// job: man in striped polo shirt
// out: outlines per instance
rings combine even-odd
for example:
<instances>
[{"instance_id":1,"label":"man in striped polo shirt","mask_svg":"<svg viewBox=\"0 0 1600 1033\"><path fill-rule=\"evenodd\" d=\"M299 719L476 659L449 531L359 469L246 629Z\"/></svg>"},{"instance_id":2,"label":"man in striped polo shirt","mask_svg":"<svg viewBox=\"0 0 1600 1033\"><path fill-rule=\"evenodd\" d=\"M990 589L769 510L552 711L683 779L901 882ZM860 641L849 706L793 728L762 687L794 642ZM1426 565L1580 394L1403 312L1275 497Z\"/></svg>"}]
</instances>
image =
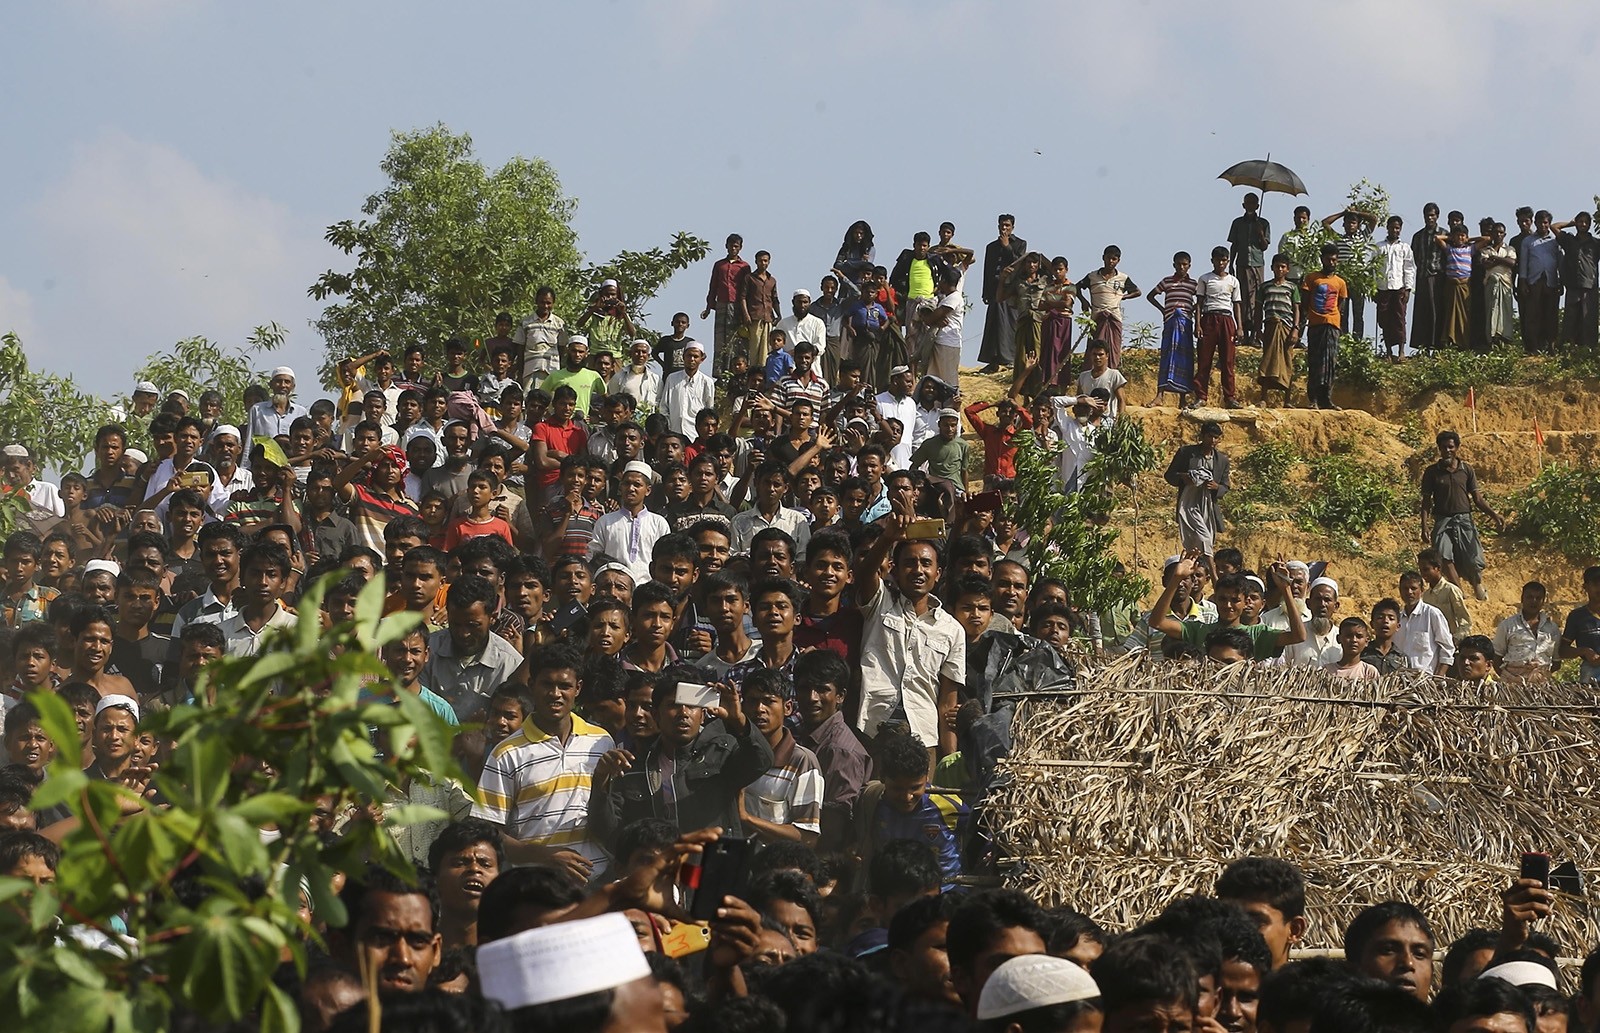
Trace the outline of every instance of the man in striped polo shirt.
<instances>
[{"instance_id":1,"label":"man in striped polo shirt","mask_svg":"<svg viewBox=\"0 0 1600 1033\"><path fill-rule=\"evenodd\" d=\"M601 757L615 745L606 731L581 719L572 712L582 685L583 656L576 648L559 643L530 658L529 669L535 671L530 694L533 707L521 728L496 746L487 759L478 784L482 801L474 806L471 814L504 827L507 858L515 864L554 864L584 882L607 859L603 848L589 836L588 813L592 776Z\"/></svg>"}]
</instances>

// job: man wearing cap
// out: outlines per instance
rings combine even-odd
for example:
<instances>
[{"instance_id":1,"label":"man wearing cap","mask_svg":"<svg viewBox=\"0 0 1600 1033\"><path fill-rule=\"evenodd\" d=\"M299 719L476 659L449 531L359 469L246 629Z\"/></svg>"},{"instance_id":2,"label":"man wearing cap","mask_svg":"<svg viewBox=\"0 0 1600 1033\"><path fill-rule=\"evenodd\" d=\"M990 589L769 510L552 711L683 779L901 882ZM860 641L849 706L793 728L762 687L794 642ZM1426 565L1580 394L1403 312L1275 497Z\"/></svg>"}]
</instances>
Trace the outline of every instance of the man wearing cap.
<instances>
[{"instance_id":1,"label":"man wearing cap","mask_svg":"<svg viewBox=\"0 0 1600 1033\"><path fill-rule=\"evenodd\" d=\"M562 353L566 330L564 320L554 312L555 292L550 286L540 286L535 293L535 312L519 321L512 337L520 357L518 365L526 387L531 389L552 371Z\"/></svg>"},{"instance_id":2,"label":"man wearing cap","mask_svg":"<svg viewBox=\"0 0 1600 1033\"><path fill-rule=\"evenodd\" d=\"M515 1029L560 1029L573 1033L600 1033L604 1031L662 1033L666 1030L662 998L631 922L619 911L595 917L538 926L480 945L475 953L482 996L503 1008Z\"/></svg>"},{"instance_id":3,"label":"man wearing cap","mask_svg":"<svg viewBox=\"0 0 1600 1033\"><path fill-rule=\"evenodd\" d=\"M917 404L911 393L913 384L911 368L907 365L898 365L891 368L888 389L877 395L875 401L878 412L883 419L899 419L903 429L901 439L890 452L891 467L895 470L907 469L913 449L911 429L916 426Z\"/></svg>"},{"instance_id":4,"label":"man wearing cap","mask_svg":"<svg viewBox=\"0 0 1600 1033\"><path fill-rule=\"evenodd\" d=\"M546 376L541 383L541 389L550 394L563 385L570 386L576 392L577 410L588 417L595 396L604 394L605 385L601 375L586 366L589 354L589 340L584 334L574 334L567 340L561 369Z\"/></svg>"},{"instance_id":5,"label":"man wearing cap","mask_svg":"<svg viewBox=\"0 0 1600 1033\"><path fill-rule=\"evenodd\" d=\"M84 770L89 779L111 781L120 780L135 763L134 748L140 712L138 702L130 695L112 694L102 697L96 706L90 731L96 760Z\"/></svg>"},{"instance_id":6,"label":"man wearing cap","mask_svg":"<svg viewBox=\"0 0 1600 1033\"><path fill-rule=\"evenodd\" d=\"M960 435L960 413L955 408L940 409L937 435L927 439L913 451L908 466L914 470L926 463L930 476L948 481L956 492L958 498L963 497L967 487L966 472L970 456L970 446Z\"/></svg>"},{"instance_id":7,"label":"man wearing cap","mask_svg":"<svg viewBox=\"0 0 1600 1033\"><path fill-rule=\"evenodd\" d=\"M976 1004L976 1015L984 1030L996 1033L1023 1033L1028 1030L1043 1033L1089 1033L1101 1028L1101 1000L1099 987L1086 969L1073 961L1044 954L1029 954L1010 958L995 968L983 985Z\"/></svg>"},{"instance_id":8,"label":"man wearing cap","mask_svg":"<svg viewBox=\"0 0 1600 1033\"><path fill-rule=\"evenodd\" d=\"M621 366L606 385L608 396L625 394L644 407L645 413L653 411L661 393L662 377L650 364L651 354L650 344L644 338L636 338L630 344L627 362Z\"/></svg>"},{"instance_id":9,"label":"man wearing cap","mask_svg":"<svg viewBox=\"0 0 1600 1033\"><path fill-rule=\"evenodd\" d=\"M1299 612L1302 623L1311 621L1311 610L1305 601L1309 590L1309 566L1301 560L1289 560L1286 564L1289 591L1279 600L1277 605L1260 614L1259 623L1276 630L1287 630L1290 624L1287 607L1291 602Z\"/></svg>"},{"instance_id":10,"label":"man wearing cap","mask_svg":"<svg viewBox=\"0 0 1600 1033\"><path fill-rule=\"evenodd\" d=\"M287 436L294 421L299 418L308 415L308 409L292 400L296 382L294 371L289 366L281 366L273 369L269 382L271 394L268 399L253 406L249 414L247 432L250 438Z\"/></svg>"},{"instance_id":11,"label":"man wearing cap","mask_svg":"<svg viewBox=\"0 0 1600 1033\"><path fill-rule=\"evenodd\" d=\"M783 331L792 348L804 341L811 343L820 355L826 346L827 340L826 326L822 319L810 313L811 303L811 292L801 287L794 292L791 302L791 314L780 319L776 328Z\"/></svg>"},{"instance_id":12,"label":"man wearing cap","mask_svg":"<svg viewBox=\"0 0 1600 1033\"><path fill-rule=\"evenodd\" d=\"M235 493L247 491L254 487L254 479L251 471L240 465L240 460L243 456L243 439L238 427L219 423L210 431L205 452L205 458L216 472L221 489L231 498Z\"/></svg>"},{"instance_id":13,"label":"man wearing cap","mask_svg":"<svg viewBox=\"0 0 1600 1033\"><path fill-rule=\"evenodd\" d=\"M621 506L596 522L588 553L590 559L603 555L625 564L638 584L649 579L650 558L656 542L672 531L664 516L645 509L653 478L653 471L648 463L633 461L626 464L619 478Z\"/></svg>"},{"instance_id":14,"label":"man wearing cap","mask_svg":"<svg viewBox=\"0 0 1600 1033\"><path fill-rule=\"evenodd\" d=\"M705 357L704 347L698 342L691 341L683 350L684 368L669 375L662 384L658 410L667 417L669 429L683 435L689 442L696 438L695 417L701 410L715 408L715 382L701 370Z\"/></svg>"},{"instance_id":15,"label":"man wearing cap","mask_svg":"<svg viewBox=\"0 0 1600 1033\"><path fill-rule=\"evenodd\" d=\"M1283 663L1288 666L1309 666L1321 668L1342 658L1342 648L1338 642L1338 623L1335 618L1339 602L1339 584L1331 577L1320 577L1311 582L1308 594L1308 604L1311 617L1305 624L1306 640L1285 647L1282 656Z\"/></svg>"},{"instance_id":16,"label":"man wearing cap","mask_svg":"<svg viewBox=\"0 0 1600 1033\"><path fill-rule=\"evenodd\" d=\"M36 479L36 466L29 450L21 444L13 443L0 448L0 459L3 463L3 474L8 492L26 495L30 501L29 511L22 516L27 525L42 537L65 515L65 508L57 485Z\"/></svg>"},{"instance_id":17,"label":"man wearing cap","mask_svg":"<svg viewBox=\"0 0 1600 1033\"><path fill-rule=\"evenodd\" d=\"M160 394L159 390L154 383L146 380L137 382L132 392L132 415L145 418L155 410Z\"/></svg>"}]
</instances>

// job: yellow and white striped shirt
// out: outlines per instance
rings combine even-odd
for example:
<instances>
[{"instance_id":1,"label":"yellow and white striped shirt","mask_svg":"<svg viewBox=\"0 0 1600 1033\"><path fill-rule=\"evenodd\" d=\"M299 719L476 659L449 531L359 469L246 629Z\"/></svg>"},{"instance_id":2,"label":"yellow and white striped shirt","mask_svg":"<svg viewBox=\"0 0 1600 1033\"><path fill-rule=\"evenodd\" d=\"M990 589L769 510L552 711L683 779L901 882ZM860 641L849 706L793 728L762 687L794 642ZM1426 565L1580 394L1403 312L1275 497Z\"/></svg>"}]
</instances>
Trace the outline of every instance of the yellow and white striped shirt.
<instances>
[{"instance_id":1,"label":"yellow and white striped shirt","mask_svg":"<svg viewBox=\"0 0 1600 1033\"><path fill-rule=\"evenodd\" d=\"M592 776L601 757L615 746L608 732L573 714L573 730L566 743L536 726L531 718L490 752L478 784L482 801L473 806L472 815L503 826L507 834L519 840L555 849L572 849L600 867L609 859L605 851L588 836L588 813Z\"/></svg>"}]
</instances>

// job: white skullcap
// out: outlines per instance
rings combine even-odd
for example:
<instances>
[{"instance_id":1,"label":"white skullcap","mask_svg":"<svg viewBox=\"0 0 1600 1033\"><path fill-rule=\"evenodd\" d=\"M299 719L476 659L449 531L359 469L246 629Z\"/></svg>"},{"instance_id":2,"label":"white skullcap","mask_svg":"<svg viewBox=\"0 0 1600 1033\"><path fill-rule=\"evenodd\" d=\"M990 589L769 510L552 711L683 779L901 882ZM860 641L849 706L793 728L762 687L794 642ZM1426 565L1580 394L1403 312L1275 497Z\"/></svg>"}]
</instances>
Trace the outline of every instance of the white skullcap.
<instances>
[{"instance_id":1,"label":"white skullcap","mask_svg":"<svg viewBox=\"0 0 1600 1033\"><path fill-rule=\"evenodd\" d=\"M953 408L941 408L938 413L940 420L947 417L960 419L960 415L959 411Z\"/></svg>"},{"instance_id":2,"label":"white skullcap","mask_svg":"<svg viewBox=\"0 0 1600 1033\"><path fill-rule=\"evenodd\" d=\"M704 355L705 351L704 346L698 341L691 340L683 347L685 352L692 350Z\"/></svg>"},{"instance_id":3,"label":"white skullcap","mask_svg":"<svg viewBox=\"0 0 1600 1033\"><path fill-rule=\"evenodd\" d=\"M124 450L124 456L133 458L138 462L142 464L148 462L148 456L143 450L135 448L128 448Z\"/></svg>"},{"instance_id":4,"label":"white skullcap","mask_svg":"<svg viewBox=\"0 0 1600 1033\"><path fill-rule=\"evenodd\" d=\"M106 710L119 707L130 711L136 723L140 718L140 712L137 700L129 696L120 694L111 694L101 698L95 708L94 714L96 718Z\"/></svg>"},{"instance_id":5,"label":"white skullcap","mask_svg":"<svg viewBox=\"0 0 1600 1033\"><path fill-rule=\"evenodd\" d=\"M612 912L591 918L539 927L479 946L476 957L482 995L509 1010L564 1000L618 987L651 974L632 925L621 912Z\"/></svg>"},{"instance_id":6,"label":"white skullcap","mask_svg":"<svg viewBox=\"0 0 1600 1033\"><path fill-rule=\"evenodd\" d=\"M612 278L608 278L602 281L601 288L614 287L618 287L619 285L618 281Z\"/></svg>"},{"instance_id":7,"label":"white skullcap","mask_svg":"<svg viewBox=\"0 0 1600 1033\"><path fill-rule=\"evenodd\" d=\"M1496 978L1520 987L1532 985L1544 986L1554 990L1559 989L1554 974L1545 966L1533 961L1516 960L1499 964L1487 969L1480 974L1479 979Z\"/></svg>"},{"instance_id":8,"label":"white skullcap","mask_svg":"<svg viewBox=\"0 0 1600 1033\"><path fill-rule=\"evenodd\" d=\"M226 435L230 435L242 442L243 436L238 428L233 425L218 424L213 428L208 437L208 441L213 440L220 436Z\"/></svg>"},{"instance_id":9,"label":"white skullcap","mask_svg":"<svg viewBox=\"0 0 1600 1033\"><path fill-rule=\"evenodd\" d=\"M1319 586L1326 586L1331 588L1336 598L1338 598L1340 593L1340 587L1337 581L1331 577L1321 576L1312 581L1308 587L1308 591L1313 590Z\"/></svg>"},{"instance_id":10,"label":"white skullcap","mask_svg":"<svg viewBox=\"0 0 1600 1033\"><path fill-rule=\"evenodd\" d=\"M911 371L910 367L905 365L899 365L891 368L888 374L892 377L902 374L909 374Z\"/></svg>"},{"instance_id":11,"label":"white skullcap","mask_svg":"<svg viewBox=\"0 0 1600 1033\"><path fill-rule=\"evenodd\" d=\"M571 334L568 339L568 344L579 343L587 345L589 342L587 335L581 334Z\"/></svg>"},{"instance_id":12,"label":"white skullcap","mask_svg":"<svg viewBox=\"0 0 1600 1033\"><path fill-rule=\"evenodd\" d=\"M635 460L627 463L621 472L623 474L634 473L639 474L645 477L648 482L654 479L654 470L649 464L641 461Z\"/></svg>"},{"instance_id":13,"label":"white skullcap","mask_svg":"<svg viewBox=\"0 0 1600 1033\"><path fill-rule=\"evenodd\" d=\"M1309 573L1309 567L1305 562L1298 560L1291 560L1286 563L1286 568L1291 571L1298 571L1302 573Z\"/></svg>"},{"instance_id":14,"label":"white skullcap","mask_svg":"<svg viewBox=\"0 0 1600 1033\"><path fill-rule=\"evenodd\" d=\"M190 400L188 393L183 388L176 388L169 392L169 397L180 397L186 401Z\"/></svg>"},{"instance_id":15,"label":"white skullcap","mask_svg":"<svg viewBox=\"0 0 1600 1033\"><path fill-rule=\"evenodd\" d=\"M1074 962L1048 955L1025 955L1009 959L994 970L982 987L977 1008L977 1017L981 1022L1049 1006L1099 997L1101 991L1089 973Z\"/></svg>"},{"instance_id":16,"label":"white skullcap","mask_svg":"<svg viewBox=\"0 0 1600 1033\"><path fill-rule=\"evenodd\" d=\"M9 458L30 458L30 454L27 448L20 444L9 444L0 449L0 455Z\"/></svg>"},{"instance_id":17,"label":"white skullcap","mask_svg":"<svg viewBox=\"0 0 1600 1033\"><path fill-rule=\"evenodd\" d=\"M286 376L292 379L296 379L293 369L287 366L279 366L272 370L269 379L274 379L281 376Z\"/></svg>"},{"instance_id":18,"label":"white skullcap","mask_svg":"<svg viewBox=\"0 0 1600 1033\"><path fill-rule=\"evenodd\" d=\"M1163 565L1163 569L1176 565L1182 560L1182 555L1175 554L1165 558Z\"/></svg>"},{"instance_id":19,"label":"white skullcap","mask_svg":"<svg viewBox=\"0 0 1600 1033\"><path fill-rule=\"evenodd\" d=\"M636 345L640 345L642 344L648 346L649 344L648 340L641 338L635 338L630 343L630 347Z\"/></svg>"},{"instance_id":20,"label":"white skullcap","mask_svg":"<svg viewBox=\"0 0 1600 1033\"><path fill-rule=\"evenodd\" d=\"M145 381L137 381L132 392L136 394L159 394L159 390L153 382Z\"/></svg>"},{"instance_id":21,"label":"white skullcap","mask_svg":"<svg viewBox=\"0 0 1600 1033\"><path fill-rule=\"evenodd\" d=\"M95 559L87 562L84 567L84 576L103 571L111 573L114 578L120 576L121 569L119 564L113 560L101 559Z\"/></svg>"},{"instance_id":22,"label":"white skullcap","mask_svg":"<svg viewBox=\"0 0 1600 1033\"><path fill-rule=\"evenodd\" d=\"M1265 594L1266 589L1266 585L1262 579L1254 574L1246 575L1244 579L1248 582L1252 583Z\"/></svg>"},{"instance_id":23,"label":"white skullcap","mask_svg":"<svg viewBox=\"0 0 1600 1033\"><path fill-rule=\"evenodd\" d=\"M793 297L802 297L809 301L812 296L808 289L804 288L798 288L793 293Z\"/></svg>"},{"instance_id":24,"label":"white skullcap","mask_svg":"<svg viewBox=\"0 0 1600 1033\"><path fill-rule=\"evenodd\" d=\"M600 575L610 572L619 572L627 576L630 581L635 581L633 574L628 566L619 562L608 562L594 571L593 577L597 580Z\"/></svg>"}]
</instances>

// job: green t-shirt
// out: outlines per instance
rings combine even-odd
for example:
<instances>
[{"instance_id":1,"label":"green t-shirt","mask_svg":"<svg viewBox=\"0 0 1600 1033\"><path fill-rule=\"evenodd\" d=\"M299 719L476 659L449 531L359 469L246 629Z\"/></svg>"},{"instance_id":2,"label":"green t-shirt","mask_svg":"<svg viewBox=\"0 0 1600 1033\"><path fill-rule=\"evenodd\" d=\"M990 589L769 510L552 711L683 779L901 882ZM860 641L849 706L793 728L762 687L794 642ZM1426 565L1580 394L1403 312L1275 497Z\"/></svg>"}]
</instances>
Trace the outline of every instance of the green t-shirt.
<instances>
[{"instance_id":1,"label":"green t-shirt","mask_svg":"<svg viewBox=\"0 0 1600 1033\"><path fill-rule=\"evenodd\" d=\"M949 441L937 435L924 441L914 452L909 461L909 468L914 469L927 461L931 475L952 481L964 489L966 481L965 474L970 448L967 442L959 437Z\"/></svg>"},{"instance_id":2,"label":"green t-shirt","mask_svg":"<svg viewBox=\"0 0 1600 1033\"><path fill-rule=\"evenodd\" d=\"M1280 654L1281 648L1276 640L1280 630L1262 624L1250 625L1237 625L1230 629L1216 623L1209 623L1197 620L1184 620L1182 639L1204 655L1206 639L1211 633L1222 630L1241 630L1251 637L1253 645L1252 655L1255 660L1270 659Z\"/></svg>"},{"instance_id":3,"label":"green t-shirt","mask_svg":"<svg viewBox=\"0 0 1600 1033\"><path fill-rule=\"evenodd\" d=\"M557 387L564 385L572 387L577 396L577 411L588 414L593 394L597 391L603 395L605 388L604 382L598 373L587 368L574 372L564 368L547 375L540 384L541 389L553 395Z\"/></svg>"}]
</instances>

